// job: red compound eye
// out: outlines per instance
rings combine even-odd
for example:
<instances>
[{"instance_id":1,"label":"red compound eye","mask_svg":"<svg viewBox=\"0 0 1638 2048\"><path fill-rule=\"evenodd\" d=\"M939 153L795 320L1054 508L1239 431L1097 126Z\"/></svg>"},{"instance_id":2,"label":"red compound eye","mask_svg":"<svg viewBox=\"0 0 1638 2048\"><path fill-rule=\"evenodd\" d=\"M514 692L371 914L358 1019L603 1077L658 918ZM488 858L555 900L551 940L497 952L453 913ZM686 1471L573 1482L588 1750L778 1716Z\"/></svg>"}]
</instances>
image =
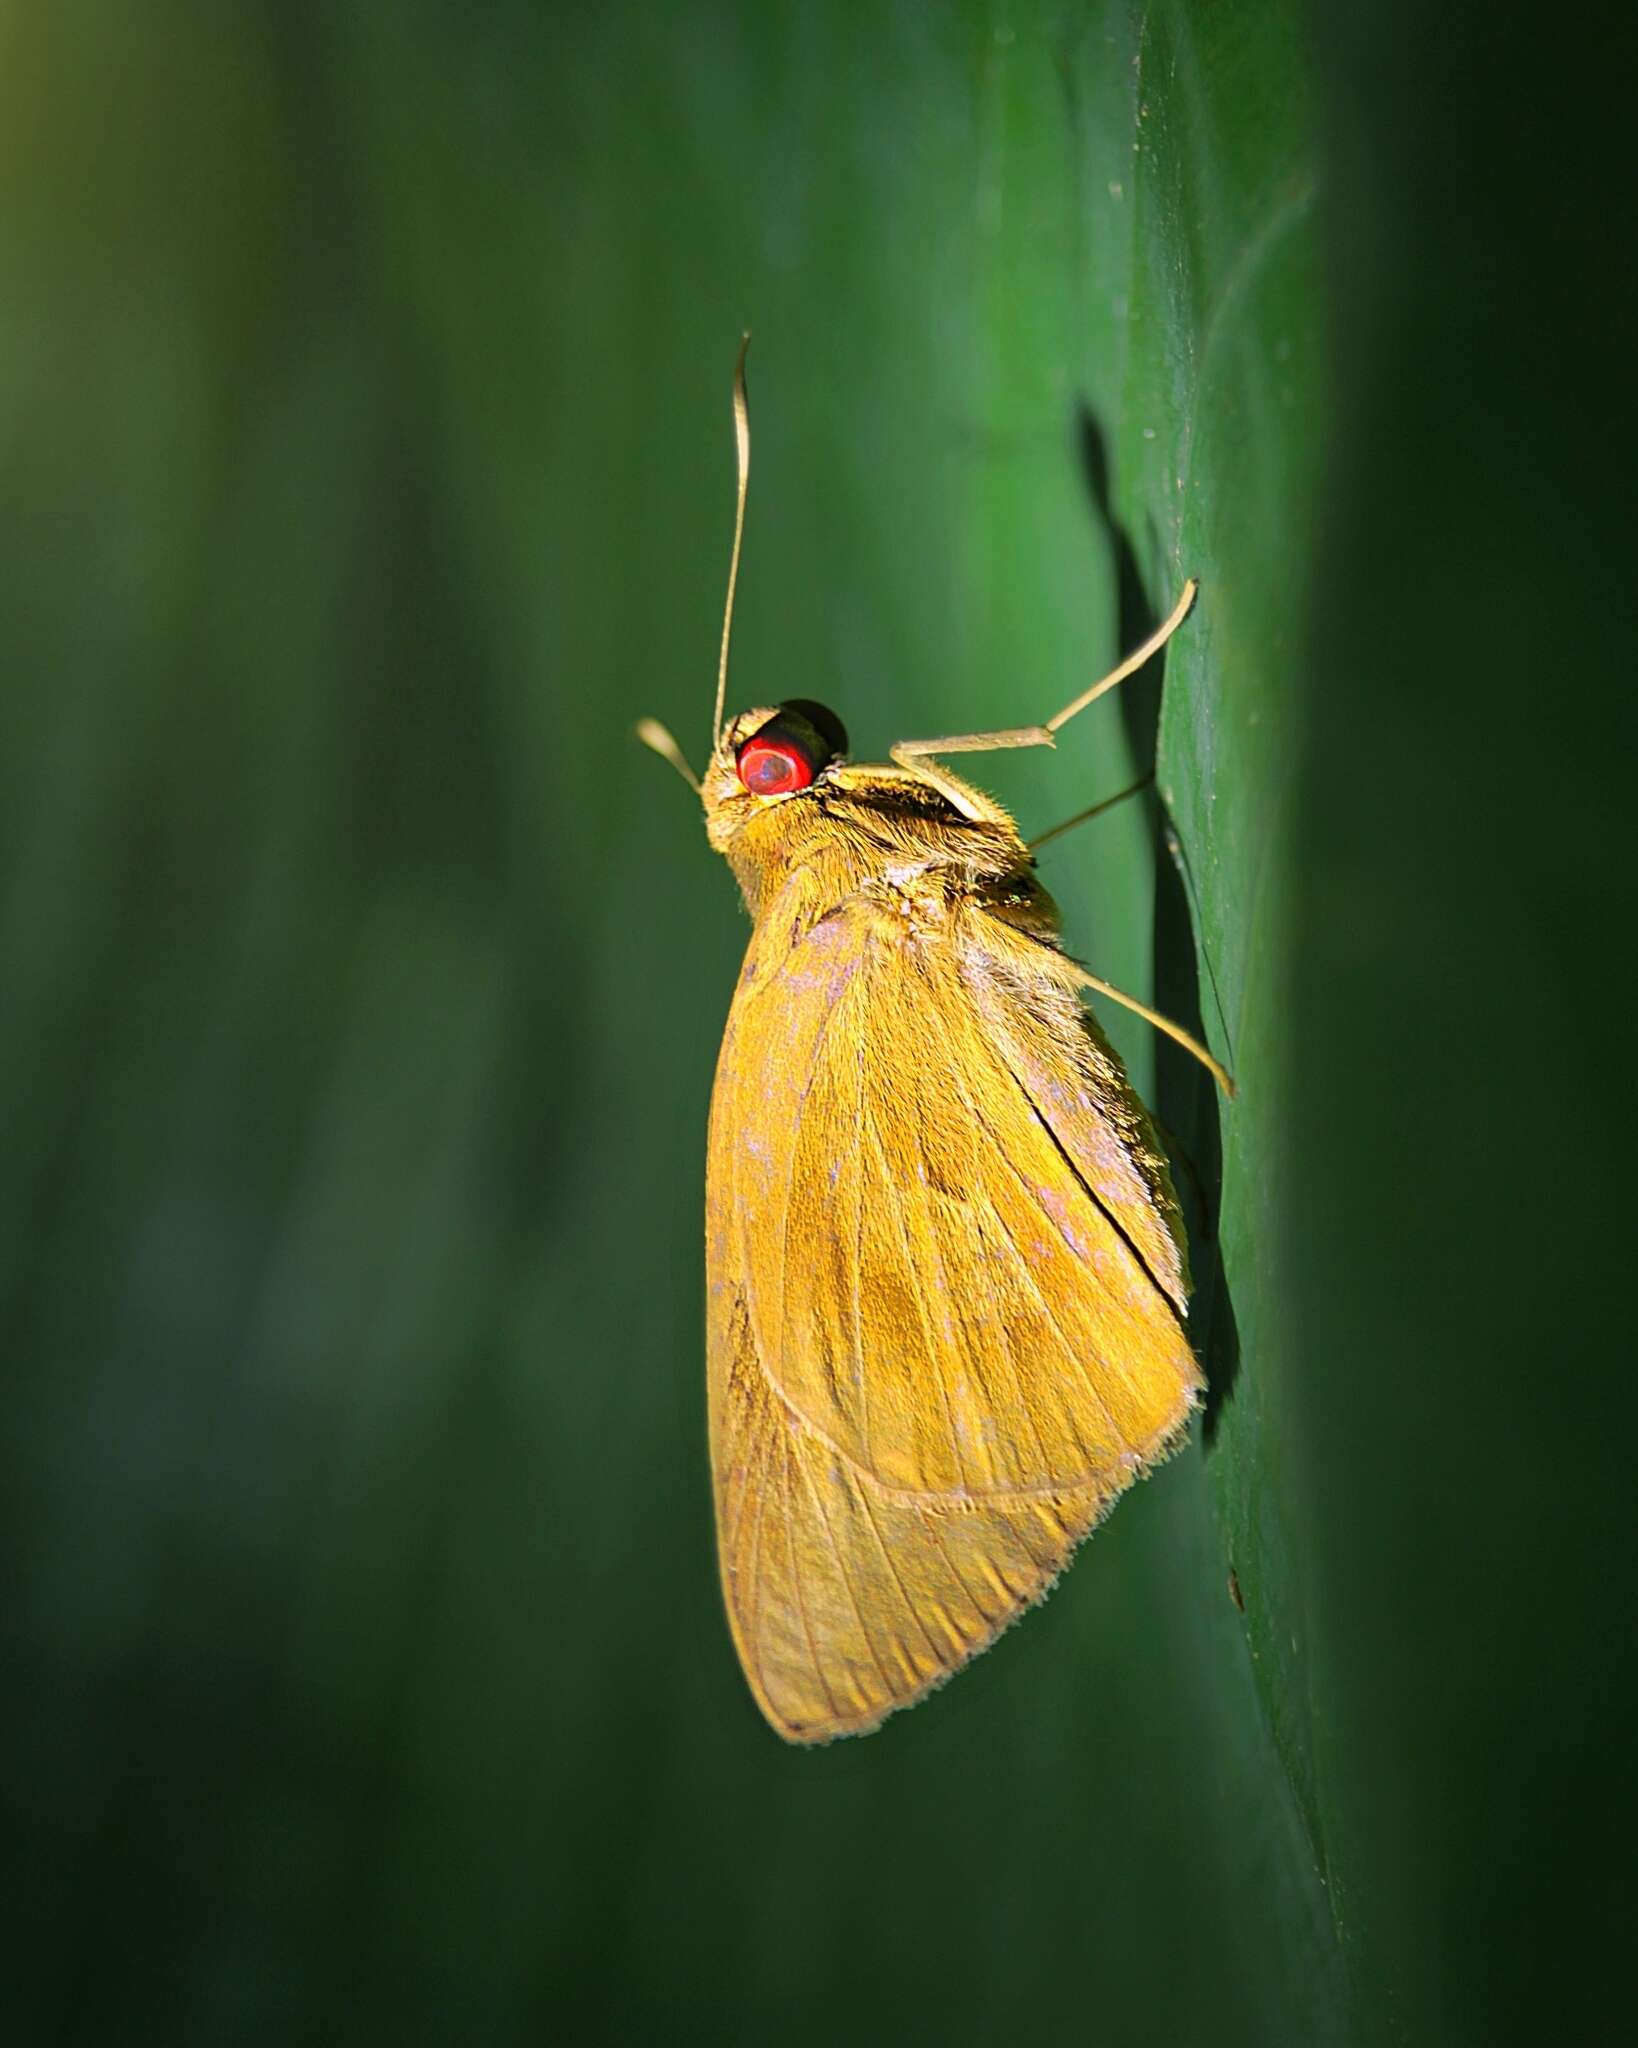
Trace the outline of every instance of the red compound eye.
<instances>
[{"instance_id":1,"label":"red compound eye","mask_svg":"<svg viewBox=\"0 0 1638 2048\"><path fill-rule=\"evenodd\" d=\"M788 794L809 788L828 765L846 753L847 737L839 719L825 707L807 700L789 700L737 749L736 769L743 788L760 798Z\"/></svg>"},{"instance_id":2,"label":"red compound eye","mask_svg":"<svg viewBox=\"0 0 1638 2048\"><path fill-rule=\"evenodd\" d=\"M809 787L814 779L814 765L797 741L789 735L766 730L743 745L737 757L737 773L744 788L754 795L765 796L794 792Z\"/></svg>"}]
</instances>

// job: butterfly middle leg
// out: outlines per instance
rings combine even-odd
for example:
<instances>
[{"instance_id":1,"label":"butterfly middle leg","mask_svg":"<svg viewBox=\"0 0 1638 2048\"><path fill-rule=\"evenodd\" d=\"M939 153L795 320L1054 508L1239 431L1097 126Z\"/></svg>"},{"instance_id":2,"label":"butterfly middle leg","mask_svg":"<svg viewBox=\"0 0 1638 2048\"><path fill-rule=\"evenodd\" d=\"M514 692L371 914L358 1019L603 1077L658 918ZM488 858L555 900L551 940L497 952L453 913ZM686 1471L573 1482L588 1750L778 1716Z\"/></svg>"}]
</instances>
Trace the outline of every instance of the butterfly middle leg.
<instances>
[{"instance_id":1,"label":"butterfly middle leg","mask_svg":"<svg viewBox=\"0 0 1638 2048\"><path fill-rule=\"evenodd\" d=\"M1092 820L1154 783L1154 771L1150 771L1120 791L1095 803L1028 841L1028 849L1033 854L1051 841Z\"/></svg>"}]
</instances>

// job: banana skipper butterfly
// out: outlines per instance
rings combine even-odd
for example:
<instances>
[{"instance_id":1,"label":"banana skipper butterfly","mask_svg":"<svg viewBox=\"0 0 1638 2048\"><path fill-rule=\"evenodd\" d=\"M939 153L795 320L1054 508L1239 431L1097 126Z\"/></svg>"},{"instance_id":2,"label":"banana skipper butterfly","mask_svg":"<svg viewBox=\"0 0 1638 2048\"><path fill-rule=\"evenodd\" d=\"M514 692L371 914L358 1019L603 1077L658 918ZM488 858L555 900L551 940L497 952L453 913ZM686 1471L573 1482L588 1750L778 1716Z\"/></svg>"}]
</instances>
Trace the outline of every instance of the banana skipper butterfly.
<instances>
[{"instance_id":1,"label":"banana skipper butterfly","mask_svg":"<svg viewBox=\"0 0 1638 2048\"><path fill-rule=\"evenodd\" d=\"M1011 816L932 757L1038 745L1149 659L1185 619L1194 583L1150 640L1044 725L900 743L885 764L852 763L835 714L806 700L722 716L750 467L744 345L734 382L738 496L710 760L697 779L667 729L646 719L637 730L700 794L708 838L736 876L755 925L726 1026L712 1097L707 1158L708 1402L721 1577L730 1627L752 1694L778 1734L800 1744L868 1731L956 1670L1045 1592L1121 1491L1181 1445L1204 1382L1184 1331L1188 1286L1181 1216L1153 1125L1079 991L1100 990L1182 1043L1233 1093L1227 1073L1187 1032L1084 970L1060 949L1057 911Z\"/></svg>"}]
</instances>

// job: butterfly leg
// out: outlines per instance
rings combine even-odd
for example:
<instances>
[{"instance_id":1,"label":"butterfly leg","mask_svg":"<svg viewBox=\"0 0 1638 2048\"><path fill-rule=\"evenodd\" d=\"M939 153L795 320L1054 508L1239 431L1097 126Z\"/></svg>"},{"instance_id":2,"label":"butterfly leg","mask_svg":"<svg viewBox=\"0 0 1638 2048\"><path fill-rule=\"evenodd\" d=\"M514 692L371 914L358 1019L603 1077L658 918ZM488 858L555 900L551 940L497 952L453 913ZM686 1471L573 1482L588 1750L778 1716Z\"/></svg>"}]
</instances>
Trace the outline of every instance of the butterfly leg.
<instances>
[{"instance_id":1,"label":"butterfly leg","mask_svg":"<svg viewBox=\"0 0 1638 2048\"><path fill-rule=\"evenodd\" d=\"M1227 1071L1195 1037L1180 1025L1115 987L1078 964L1073 963L1077 978L1082 985L1102 994L1145 1019L1152 1026L1178 1043L1210 1072L1228 1097L1233 1098L1236 1093L1235 1083Z\"/></svg>"},{"instance_id":2,"label":"butterfly leg","mask_svg":"<svg viewBox=\"0 0 1638 2048\"><path fill-rule=\"evenodd\" d=\"M931 755L1003 750L1055 744L1056 735L1063 725L1142 666L1168 641L1187 615L1197 593L1197 582L1192 578L1187 581L1177 605L1158 629L1109 673L1072 700L1043 725L899 742L890 749L891 758L900 765Z\"/></svg>"},{"instance_id":3,"label":"butterfly leg","mask_svg":"<svg viewBox=\"0 0 1638 2048\"><path fill-rule=\"evenodd\" d=\"M1027 842L1029 850L1033 853L1052 840L1084 823L1088 822L1152 784L1155 778L1152 770L1126 788L1096 803Z\"/></svg>"}]
</instances>

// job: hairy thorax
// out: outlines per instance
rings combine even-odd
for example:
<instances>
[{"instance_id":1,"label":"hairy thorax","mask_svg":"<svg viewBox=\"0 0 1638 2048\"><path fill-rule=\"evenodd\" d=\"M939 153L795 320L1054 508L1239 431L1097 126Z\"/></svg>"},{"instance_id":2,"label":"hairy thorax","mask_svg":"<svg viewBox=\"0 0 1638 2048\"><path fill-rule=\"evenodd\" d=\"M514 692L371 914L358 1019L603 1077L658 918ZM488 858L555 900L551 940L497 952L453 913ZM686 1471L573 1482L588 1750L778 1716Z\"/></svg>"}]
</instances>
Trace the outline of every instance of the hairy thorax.
<instances>
[{"instance_id":1,"label":"hairy thorax","mask_svg":"<svg viewBox=\"0 0 1638 2048\"><path fill-rule=\"evenodd\" d=\"M911 929L940 925L961 907L984 908L1044 939L1056 937L1056 911L1034 877L1034 862L1011 817L991 799L948 776L948 794L912 772L890 765L843 765L800 794L768 803L707 788L707 829L712 843L729 861L753 918L759 921L776 900L808 925L849 899L867 895Z\"/></svg>"}]
</instances>

